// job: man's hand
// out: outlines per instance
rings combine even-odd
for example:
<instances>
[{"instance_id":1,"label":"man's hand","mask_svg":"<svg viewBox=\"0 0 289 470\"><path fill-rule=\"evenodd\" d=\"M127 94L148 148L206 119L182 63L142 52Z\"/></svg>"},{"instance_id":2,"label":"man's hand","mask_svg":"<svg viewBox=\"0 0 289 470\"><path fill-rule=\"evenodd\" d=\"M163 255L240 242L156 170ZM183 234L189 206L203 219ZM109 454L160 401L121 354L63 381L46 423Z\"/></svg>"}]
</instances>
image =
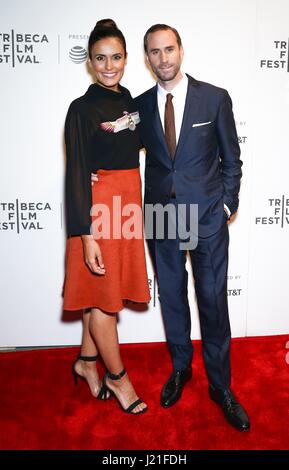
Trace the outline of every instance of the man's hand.
<instances>
[{"instance_id":1,"label":"man's hand","mask_svg":"<svg viewBox=\"0 0 289 470\"><path fill-rule=\"evenodd\" d=\"M100 275L105 275L105 269L102 256L101 250L98 243L94 239L91 235L81 235L82 240L84 253L84 258L87 265L93 273Z\"/></svg>"}]
</instances>

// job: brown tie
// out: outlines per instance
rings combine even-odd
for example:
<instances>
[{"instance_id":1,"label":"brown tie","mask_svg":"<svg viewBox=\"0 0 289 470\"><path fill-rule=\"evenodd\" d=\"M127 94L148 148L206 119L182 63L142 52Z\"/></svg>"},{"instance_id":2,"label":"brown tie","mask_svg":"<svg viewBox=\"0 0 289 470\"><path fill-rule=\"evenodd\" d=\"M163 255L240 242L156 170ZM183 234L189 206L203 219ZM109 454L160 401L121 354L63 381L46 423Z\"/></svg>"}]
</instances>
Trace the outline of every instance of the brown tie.
<instances>
[{"instance_id":1,"label":"brown tie","mask_svg":"<svg viewBox=\"0 0 289 470\"><path fill-rule=\"evenodd\" d=\"M176 137L175 124L174 107L172 102L173 96L172 94L168 93L166 97L165 112L164 122L165 132L165 136L167 143L170 155L172 160L174 159L176 148Z\"/></svg>"}]
</instances>

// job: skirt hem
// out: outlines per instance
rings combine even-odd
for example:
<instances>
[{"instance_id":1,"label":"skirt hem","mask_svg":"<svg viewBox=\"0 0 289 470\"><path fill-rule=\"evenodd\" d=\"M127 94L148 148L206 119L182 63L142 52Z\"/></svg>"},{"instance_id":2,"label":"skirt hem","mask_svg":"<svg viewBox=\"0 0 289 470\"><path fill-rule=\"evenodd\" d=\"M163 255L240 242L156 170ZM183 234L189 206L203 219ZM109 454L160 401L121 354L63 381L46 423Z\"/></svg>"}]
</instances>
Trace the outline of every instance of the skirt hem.
<instances>
[{"instance_id":1,"label":"skirt hem","mask_svg":"<svg viewBox=\"0 0 289 470\"><path fill-rule=\"evenodd\" d=\"M125 308L126 308L126 305L124 304L126 301L141 304L147 304L150 302L151 298L147 300L140 300L129 298L124 298L117 308L116 309L106 308L98 304L99 305L82 305L78 307L64 307L63 310L66 311L76 311L93 308L97 308L105 312L112 313L118 313Z\"/></svg>"}]
</instances>

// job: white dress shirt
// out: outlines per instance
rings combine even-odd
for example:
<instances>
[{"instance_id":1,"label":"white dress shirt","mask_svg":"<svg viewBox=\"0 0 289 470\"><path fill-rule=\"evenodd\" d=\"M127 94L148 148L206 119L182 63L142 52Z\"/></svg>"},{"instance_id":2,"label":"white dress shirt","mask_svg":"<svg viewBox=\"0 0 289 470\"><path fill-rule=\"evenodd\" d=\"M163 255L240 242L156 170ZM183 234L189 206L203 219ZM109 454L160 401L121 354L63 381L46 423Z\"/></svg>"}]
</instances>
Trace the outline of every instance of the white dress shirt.
<instances>
[{"instance_id":1,"label":"white dress shirt","mask_svg":"<svg viewBox=\"0 0 289 470\"><path fill-rule=\"evenodd\" d=\"M175 121L176 137L176 144L178 143L183 117L186 99L188 84L188 78L184 73L183 76L179 83L174 87L172 91L168 92L158 83L157 97L158 101L158 105L159 113L163 128L164 130L164 121L166 98L167 94L170 93L174 96L172 101L174 108Z\"/></svg>"}]
</instances>

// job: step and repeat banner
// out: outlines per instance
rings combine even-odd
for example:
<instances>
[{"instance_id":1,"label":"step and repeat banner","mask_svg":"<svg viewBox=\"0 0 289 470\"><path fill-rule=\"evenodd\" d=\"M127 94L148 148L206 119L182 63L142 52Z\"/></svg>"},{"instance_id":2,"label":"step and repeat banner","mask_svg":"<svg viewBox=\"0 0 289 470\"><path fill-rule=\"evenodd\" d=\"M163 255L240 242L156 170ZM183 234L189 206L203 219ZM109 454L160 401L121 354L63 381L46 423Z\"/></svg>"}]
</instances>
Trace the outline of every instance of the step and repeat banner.
<instances>
[{"instance_id":1,"label":"step and repeat banner","mask_svg":"<svg viewBox=\"0 0 289 470\"><path fill-rule=\"evenodd\" d=\"M181 0L177 3L172 0L137 2L131 0L103 2L88 0L81 2L74 0L0 0L0 103L1 123L0 224L1 276L0 347L71 345L81 343L81 322L78 314L62 312L62 294L65 246L64 191L65 153L63 131L65 117L70 102L84 93L92 81L87 65L87 42L90 31L100 18L113 18L126 37L128 50L128 62L122 83L136 96L153 85L154 81L145 63L142 45L143 34L154 23L166 23L177 28L182 38L185 53L183 70L196 78L227 89L232 98L243 163L243 173L238 214L230 224L230 261L228 277L228 296L233 337L289 333L289 242L289 139L289 1L283 0ZM164 341L164 335L156 281L148 256L149 280L152 299L146 311L130 304L119 316L120 342L143 342ZM187 264L192 322L192 339L201 337L189 258ZM141 169L143 175L145 156L141 154Z\"/></svg>"}]
</instances>

